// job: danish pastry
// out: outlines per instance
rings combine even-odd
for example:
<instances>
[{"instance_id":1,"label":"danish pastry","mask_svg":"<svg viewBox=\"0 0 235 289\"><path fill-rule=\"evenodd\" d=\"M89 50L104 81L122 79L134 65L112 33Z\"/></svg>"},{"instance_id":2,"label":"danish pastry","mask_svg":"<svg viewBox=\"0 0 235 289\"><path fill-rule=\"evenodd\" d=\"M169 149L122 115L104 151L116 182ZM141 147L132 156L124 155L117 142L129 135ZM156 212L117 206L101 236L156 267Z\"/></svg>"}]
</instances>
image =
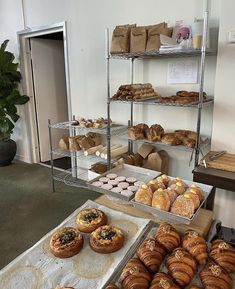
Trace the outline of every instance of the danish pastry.
<instances>
[{"instance_id":1,"label":"danish pastry","mask_svg":"<svg viewBox=\"0 0 235 289\"><path fill-rule=\"evenodd\" d=\"M137 251L137 256L151 273L155 273L158 272L160 266L167 252L166 251L156 240L152 239L146 239L140 246Z\"/></svg>"},{"instance_id":2,"label":"danish pastry","mask_svg":"<svg viewBox=\"0 0 235 289\"><path fill-rule=\"evenodd\" d=\"M220 266L212 261L209 261L204 267L200 273L199 274L204 287L210 289L210 288L223 289L231 289L233 288L232 279L225 269L224 269Z\"/></svg>"},{"instance_id":3,"label":"danish pastry","mask_svg":"<svg viewBox=\"0 0 235 289\"><path fill-rule=\"evenodd\" d=\"M195 231L189 230L185 232L182 243L183 248L187 250L197 261L200 264L206 264L208 257L206 240Z\"/></svg>"},{"instance_id":4,"label":"danish pastry","mask_svg":"<svg viewBox=\"0 0 235 289\"><path fill-rule=\"evenodd\" d=\"M50 240L50 249L53 254L57 257L62 258L66 258L71 257L77 254L82 249L83 245L83 238L82 236L77 229L70 227L67 227L60 229L52 235L51 239Z\"/></svg>"},{"instance_id":5,"label":"danish pastry","mask_svg":"<svg viewBox=\"0 0 235 289\"><path fill-rule=\"evenodd\" d=\"M166 261L166 265L168 269L170 274L178 284L182 287L186 287L192 280L197 270L197 265L196 261L185 249L181 248L176 248Z\"/></svg>"},{"instance_id":6,"label":"danish pastry","mask_svg":"<svg viewBox=\"0 0 235 289\"><path fill-rule=\"evenodd\" d=\"M143 204L151 206L152 205L152 201L153 195L152 190L145 184L143 185L142 185L140 189L136 192L135 197L135 201L140 203L144 203Z\"/></svg>"},{"instance_id":7,"label":"danish pastry","mask_svg":"<svg viewBox=\"0 0 235 289\"><path fill-rule=\"evenodd\" d=\"M174 227L167 223L162 223L159 227L156 232L155 239L169 252L171 252L180 245L180 236L179 234Z\"/></svg>"},{"instance_id":8,"label":"danish pastry","mask_svg":"<svg viewBox=\"0 0 235 289\"><path fill-rule=\"evenodd\" d=\"M124 234L121 229L118 228L114 226L109 225L105 225L100 227L91 233L89 243L91 248L96 252L105 254L110 253L117 251L122 248L122 247L124 243Z\"/></svg>"},{"instance_id":9,"label":"danish pastry","mask_svg":"<svg viewBox=\"0 0 235 289\"><path fill-rule=\"evenodd\" d=\"M76 220L77 228L82 232L86 233L90 233L99 227L107 224L107 217L103 211L96 209L84 209L78 213Z\"/></svg>"},{"instance_id":10,"label":"danish pastry","mask_svg":"<svg viewBox=\"0 0 235 289\"><path fill-rule=\"evenodd\" d=\"M151 275L140 261L139 259L134 258L130 260L129 260L122 272L120 277L120 281L123 288L124 289L148 289L150 285L152 279Z\"/></svg>"},{"instance_id":11,"label":"danish pastry","mask_svg":"<svg viewBox=\"0 0 235 289\"><path fill-rule=\"evenodd\" d=\"M154 192L152 200L152 207L162 210L167 211L169 211L171 203L169 196L170 195L166 194L168 193L161 188Z\"/></svg>"},{"instance_id":12,"label":"danish pastry","mask_svg":"<svg viewBox=\"0 0 235 289\"><path fill-rule=\"evenodd\" d=\"M234 273L235 271L235 249L230 245L222 240L216 240L212 242L212 247L210 253L210 257L217 263L222 267L228 272L230 273Z\"/></svg>"},{"instance_id":13,"label":"danish pastry","mask_svg":"<svg viewBox=\"0 0 235 289\"><path fill-rule=\"evenodd\" d=\"M180 289L180 287L174 283L173 279L168 274L161 272L155 274L153 279L151 283L151 285L149 289Z\"/></svg>"},{"instance_id":14,"label":"danish pastry","mask_svg":"<svg viewBox=\"0 0 235 289\"><path fill-rule=\"evenodd\" d=\"M188 198L182 195L178 196L174 203L173 203L171 208L171 212L177 215L189 218L189 220L193 216L195 208L192 199Z\"/></svg>"}]
</instances>

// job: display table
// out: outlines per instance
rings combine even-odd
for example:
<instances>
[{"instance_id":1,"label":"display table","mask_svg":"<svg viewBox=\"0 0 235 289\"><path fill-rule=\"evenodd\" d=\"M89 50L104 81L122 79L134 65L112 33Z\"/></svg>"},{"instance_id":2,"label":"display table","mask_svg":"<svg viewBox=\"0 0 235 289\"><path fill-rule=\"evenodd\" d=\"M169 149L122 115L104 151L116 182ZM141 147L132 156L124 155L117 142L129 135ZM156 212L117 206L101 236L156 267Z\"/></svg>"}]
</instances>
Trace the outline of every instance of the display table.
<instances>
[{"instance_id":1,"label":"display table","mask_svg":"<svg viewBox=\"0 0 235 289\"><path fill-rule=\"evenodd\" d=\"M193 174L193 180L196 182L205 183L203 184L211 185L214 187L210 195L207 200L206 208L210 210L213 210L214 206L214 200L215 196L216 188L218 188L235 192L235 173L212 168L206 168L203 166L199 166L194 169Z\"/></svg>"},{"instance_id":2,"label":"display table","mask_svg":"<svg viewBox=\"0 0 235 289\"><path fill-rule=\"evenodd\" d=\"M200 211L193 222L189 225L178 224L174 224L174 226L179 232L183 233L188 229L196 230L201 235L205 236L207 235L212 223L213 219L213 212L205 209L200 209ZM160 224L163 220L159 219L161 218L156 217L149 213L143 211L131 206L132 205L126 204L127 205L115 203L108 198L107 196L103 195L95 200L96 202L100 204L119 211L124 212L133 216L138 217L150 219L155 222Z\"/></svg>"}]
</instances>

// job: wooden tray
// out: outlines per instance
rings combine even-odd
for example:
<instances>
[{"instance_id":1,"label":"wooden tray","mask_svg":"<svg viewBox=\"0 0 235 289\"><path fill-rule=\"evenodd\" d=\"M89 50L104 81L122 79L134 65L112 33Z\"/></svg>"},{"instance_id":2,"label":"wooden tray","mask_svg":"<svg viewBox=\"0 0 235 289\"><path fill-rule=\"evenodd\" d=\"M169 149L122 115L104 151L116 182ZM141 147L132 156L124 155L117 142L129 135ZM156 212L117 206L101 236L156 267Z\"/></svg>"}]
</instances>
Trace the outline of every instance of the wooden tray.
<instances>
[{"instance_id":1,"label":"wooden tray","mask_svg":"<svg viewBox=\"0 0 235 289\"><path fill-rule=\"evenodd\" d=\"M218 169L231 172L235 172L235 154L230 154L226 153L219 157L213 160L209 160L211 159L209 158L217 152L210 151L205 157L206 162L208 167L216 169ZM203 163L201 160L201 165L203 165Z\"/></svg>"}]
</instances>

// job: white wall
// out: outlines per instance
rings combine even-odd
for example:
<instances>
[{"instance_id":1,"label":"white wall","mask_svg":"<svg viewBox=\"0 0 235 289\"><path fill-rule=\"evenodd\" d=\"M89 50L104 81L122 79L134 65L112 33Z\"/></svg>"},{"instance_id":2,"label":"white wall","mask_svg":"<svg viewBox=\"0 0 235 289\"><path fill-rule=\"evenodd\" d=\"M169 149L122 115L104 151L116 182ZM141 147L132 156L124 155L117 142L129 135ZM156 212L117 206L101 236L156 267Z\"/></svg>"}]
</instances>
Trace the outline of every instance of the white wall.
<instances>
[{"instance_id":1,"label":"white wall","mask_svg":"<svg viewBox=\"0 0 235 289\"><path fill-rule=\"evenodd\" d=\"M212 150L226 150L231 153L235 153L235 93L234 95L235 87L234 77L235 73L235 44L228 44L228 32L235 29L235 19L234 15L235 7L235 2L232 0L223 0L221 6L220 21L219 44L215 88L215 101L214 110L213 127ZM222 190L217 190L215 205L216 216L221 219L225 225L235 227L235 193Z\"/></svg>"}]
</instances>

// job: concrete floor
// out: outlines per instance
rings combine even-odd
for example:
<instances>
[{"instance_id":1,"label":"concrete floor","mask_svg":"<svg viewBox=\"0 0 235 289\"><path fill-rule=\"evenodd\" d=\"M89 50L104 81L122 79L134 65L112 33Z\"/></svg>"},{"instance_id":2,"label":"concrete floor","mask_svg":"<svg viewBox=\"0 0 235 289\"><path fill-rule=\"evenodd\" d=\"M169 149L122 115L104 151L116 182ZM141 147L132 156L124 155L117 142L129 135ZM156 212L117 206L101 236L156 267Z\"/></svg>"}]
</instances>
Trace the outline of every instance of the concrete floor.
<instances>
[{"instance_id":1,"label":"concrete floor","mask_svg":"<svg viewBox=\"0 0 235 289\"><path fill-rule=\"evenodd\" d=\"M32 165L17 161L10 166L6 167L0 167L0 228L1 232L0 237L0 269L6 265L17 256L35 243L45 234L56 226L88 199L95 200L100 194L83 189L67 186L60 182L56 182L56 193L51 193L50 169L37 164Z\"/></svg>"}]
</instances>

